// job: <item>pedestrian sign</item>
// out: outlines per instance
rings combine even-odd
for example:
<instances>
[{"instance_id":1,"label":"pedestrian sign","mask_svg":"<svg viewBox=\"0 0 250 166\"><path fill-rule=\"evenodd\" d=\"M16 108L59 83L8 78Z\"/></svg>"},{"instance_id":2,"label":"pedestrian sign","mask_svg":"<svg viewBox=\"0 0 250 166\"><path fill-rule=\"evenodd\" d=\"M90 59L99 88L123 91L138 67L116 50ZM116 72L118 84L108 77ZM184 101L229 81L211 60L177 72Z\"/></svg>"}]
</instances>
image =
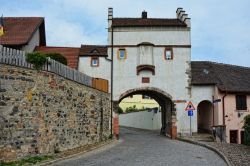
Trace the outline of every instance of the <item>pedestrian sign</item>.
<instances>
[{"instance_id":1,"label":"pedestrian sign","mask_svg":"<svg viewBox=\"0 0 250 166\"><path fill-rule=\"evenodd\" d=\"M186 111L191 110L195 110L195 108L192 103L191 101L190 101L187 106L185 110Z\"/></svg>"},{"instance_id":2,"label":"pedestrian sign","mask_svg":"<svg viewBox=\"0 0 250 166\"><path fill-rule=\"evenodd\" d=\"M193 116L193 110L188 110L188 116Z\"/></svg>"}]
</instances>

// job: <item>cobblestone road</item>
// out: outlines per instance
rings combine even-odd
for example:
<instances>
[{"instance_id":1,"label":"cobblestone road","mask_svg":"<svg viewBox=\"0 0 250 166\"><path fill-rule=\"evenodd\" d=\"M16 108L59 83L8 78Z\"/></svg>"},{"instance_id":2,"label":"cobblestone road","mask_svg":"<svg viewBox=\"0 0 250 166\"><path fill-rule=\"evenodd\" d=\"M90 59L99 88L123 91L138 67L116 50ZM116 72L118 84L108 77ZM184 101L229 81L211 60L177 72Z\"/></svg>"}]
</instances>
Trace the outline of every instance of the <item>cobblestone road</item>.
<instances>
[{"instance_id":1,"label":"cobblestone road","mask_svg":"<svg viewBox=\"0 0 250 166\"><path fill-rule=\"evenodd\" d=\"M137 130L133 129L121 128L121 143L115 146L111 147L107 147L97 150L91 152L87 154L70 159L59 162L53 165L60 166L77 166L75 165L84 166L149 166L180 166L184 165L197 166L222 166L226 165L224 161L214 152L202 147L195 145L175 140L171 140L165 137L160 136L158 133L149 131Z\"/></svg>"}]
</instances>

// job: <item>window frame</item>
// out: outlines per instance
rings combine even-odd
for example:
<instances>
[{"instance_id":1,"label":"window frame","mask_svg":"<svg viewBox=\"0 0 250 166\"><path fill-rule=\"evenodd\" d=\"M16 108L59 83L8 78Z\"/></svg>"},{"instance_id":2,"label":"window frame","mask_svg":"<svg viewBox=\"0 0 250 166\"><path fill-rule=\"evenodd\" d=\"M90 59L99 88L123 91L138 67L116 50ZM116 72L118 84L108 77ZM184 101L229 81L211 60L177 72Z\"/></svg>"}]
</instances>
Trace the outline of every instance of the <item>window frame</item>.
<instances>
[{"instance_id":1,"label":"window frame","mask_svg":"<svg viewBox=\"0 0 250 166\"><path fill-rule=\"evenodd\" d=\"M90 63L91 67L99 67L99 57L91 57ZM93 65L93 60L97 60L97 64L95 65Z\"/></svg>"},{"instance_id":2,"label":"window frame","mask_svg":"<svg viewBox=\"0 0 250 166\"><path fill-rule=\"evenodd\" d=\"M235 97L236 110L247 110L247 95L241 94L236 94Z\"/></svg>"},{"instance_id":3,"label":"window frame","mask_svg":"<svg viewBox=\"0 0 250 166\"><path fill-rule=\"evenodd\" d=\"M171 47L166 47L164 51L164 59L167 60L173 60L174 55L173 54L173 48ZM170 51L171 55L170 59L166 57L167 50L168 51Z\"/></svg>"},{"instance_id":4,"label":"window frame","mask_svg":"<svg viewBox=\"0 0 250 166\"><path fill-rule=\"evenodd\" d=\"M127 52L125 48L119 48L117 51L117 57L119 60L123 60L127 59ZM120 51L122 51L123 50L124 52L124 56L122 59L121 57L120 54L121 56Z\"/></svg>"}]
</instances>

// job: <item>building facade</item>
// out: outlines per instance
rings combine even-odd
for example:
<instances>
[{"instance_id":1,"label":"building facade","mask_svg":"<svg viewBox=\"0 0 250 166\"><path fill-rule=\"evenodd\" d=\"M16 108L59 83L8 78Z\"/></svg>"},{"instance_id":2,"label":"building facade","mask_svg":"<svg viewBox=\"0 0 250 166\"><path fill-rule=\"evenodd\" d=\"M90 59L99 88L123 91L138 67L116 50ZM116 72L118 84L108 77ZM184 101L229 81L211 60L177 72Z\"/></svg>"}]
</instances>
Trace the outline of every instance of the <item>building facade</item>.
<instances>
[{"instance_id":1,"label":"building facade","mask_svg":"<svg viewBox=\"0 0 250 166\"><path fill-rule=\"evenodd\" d=\"M45 27L44 18L40 17L3 17L3 34L0 38L0 45L11 48L28 52L30 52L34 51L35 47L38 46L46 46Z\"/></svg>"}]
</instances>

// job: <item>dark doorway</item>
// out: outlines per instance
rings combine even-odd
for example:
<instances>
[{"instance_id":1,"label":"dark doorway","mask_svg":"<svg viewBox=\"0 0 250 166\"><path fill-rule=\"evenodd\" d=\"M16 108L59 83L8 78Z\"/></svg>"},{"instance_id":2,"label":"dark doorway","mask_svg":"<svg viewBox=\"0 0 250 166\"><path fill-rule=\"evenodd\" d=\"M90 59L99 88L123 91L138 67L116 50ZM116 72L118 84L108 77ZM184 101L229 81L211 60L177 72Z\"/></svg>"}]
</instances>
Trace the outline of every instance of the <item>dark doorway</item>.
<instances>
[{"instance_id":1,"label":"dark doorway","mask_svg":"<svg viewBox=\"0 0 250 166\"><path fill-rule=\"evenodd\" d=\"M199 103L197 108L198 108L197 120L198 122L198 133L210 133L210 134L212 133L213 119L212 103L210 101L206 100L203 101Z\"/></svg>"},{"instance_id":2,"label":"dark doorway","mask_svg":"<svg viewBox=\"0 0 250 166\"><path fill-rule=\"evenodd\" d=\"M230 143L237 143L238 131L236 130L230 130Z\"/></svg>"},{"instance_id":3,"label":"dark doorway","mask_svg":"<svg viewBox=\"0 0 250 166\"><path fill-rule=\"evenodd\" d=\"M244 144L244 138L245 134L244 136L244 131L241 131L241 144Z\"/></svg>"}]
</instances>

